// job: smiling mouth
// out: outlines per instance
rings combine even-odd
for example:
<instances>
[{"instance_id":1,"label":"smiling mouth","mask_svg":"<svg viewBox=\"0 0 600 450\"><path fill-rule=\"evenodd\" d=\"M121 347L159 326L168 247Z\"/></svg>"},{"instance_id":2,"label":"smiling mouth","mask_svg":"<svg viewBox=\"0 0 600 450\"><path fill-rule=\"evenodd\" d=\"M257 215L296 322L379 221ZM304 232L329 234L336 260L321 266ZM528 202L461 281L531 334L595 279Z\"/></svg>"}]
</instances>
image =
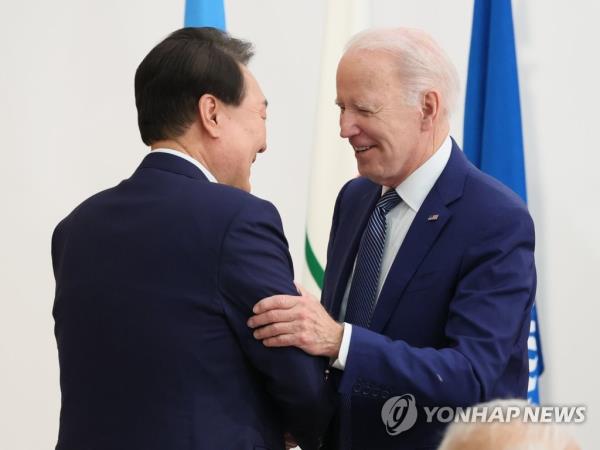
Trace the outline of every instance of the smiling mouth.
<instances>
[{"instance_id":1,"label":"smiling mouth","mask_svg":"<svg viewBox=\"0 0 600 450\"><path fill-rule=\"evenodd\" d=\"M366 151L375 146L373 145L369 145L371 146L353 146L354 151L357 153L361 153Z\"/></svg>"}]
</instances>

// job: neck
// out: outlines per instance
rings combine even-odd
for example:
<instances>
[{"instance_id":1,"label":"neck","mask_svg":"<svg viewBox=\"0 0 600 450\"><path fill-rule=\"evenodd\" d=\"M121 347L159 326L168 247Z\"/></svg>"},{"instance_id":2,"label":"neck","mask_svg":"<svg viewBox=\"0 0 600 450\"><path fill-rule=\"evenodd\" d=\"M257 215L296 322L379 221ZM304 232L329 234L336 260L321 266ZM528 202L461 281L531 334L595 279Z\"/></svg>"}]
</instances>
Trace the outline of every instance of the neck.
<instances>
[{"instance_id":1,"label":"neck","mask_svg":"<svg viewBox=\"0 0 600 450\"><path fill-rule=\"evenodd\" d=\"M421 154L421 158L411 172L415 170L425 163L434 154L439 150L447 136L449 132L449 128L448 124L444 123L443 124L435 126L430 130L429 135L423 142L424 147L420 153Z\"/></svg>"},{"instance_id":2,"label":"neck","mask_svg":"<svg viewBox=\"0 0 600 450\"><path fill-rule=\"evenodd\" d=\"M433 145L432 144L433 150L432 154L436 152L442 145L449 133L449 123L444 123L437 127L434 131L432 139Z\"/></svg>"},{"instance_id":3,"label":"neck","mask_svg":"<svg viewBox=\"0 0 600 450\"><path fill-rule=\"evenodd\" d=\"M188 144L182 140L176 139L164 139L166 140L155 141L151 146L151 150L153 150L161 148L165 148L179 151L188 155L199 162L205 167L210 170L205 157L203 156L203 152L202 148Z\"/></svg>"}]
</instances>

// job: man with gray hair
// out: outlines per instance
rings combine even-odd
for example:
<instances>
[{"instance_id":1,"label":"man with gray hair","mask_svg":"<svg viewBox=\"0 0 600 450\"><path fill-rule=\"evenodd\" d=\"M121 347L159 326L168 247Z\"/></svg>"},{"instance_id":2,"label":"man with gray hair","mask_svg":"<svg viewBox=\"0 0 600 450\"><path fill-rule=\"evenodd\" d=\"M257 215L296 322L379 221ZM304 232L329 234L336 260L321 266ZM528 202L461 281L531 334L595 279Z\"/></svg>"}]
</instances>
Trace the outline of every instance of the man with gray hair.
<instances>
[{"instance_id":1,"label":"man with gray hair","mask_svg":"<svg viewBox=\"0 0 600 450\"><path fill-rule=\"evenodd\" d=\"M434 449L440 442L445 424L429 419L423 407L463 407L498 397L526 397L528 378L527 338L530 312L535 295L534 228L528 211L516 194L469 163L450 134L449 118L457 101L459 83L455 68L438 45L423 31L402 28L366 31L352 38L337 68L337 100L340 110L340 135L351 143L361 176L348 182L339 192L333 216L321 304L305 292L302 297L276 296L259 301L249 322L255 337L268 346L296 346L311 354L329 356L340 396L336 419L330 429L330 449Z\"/></svg>"}]
</instances>

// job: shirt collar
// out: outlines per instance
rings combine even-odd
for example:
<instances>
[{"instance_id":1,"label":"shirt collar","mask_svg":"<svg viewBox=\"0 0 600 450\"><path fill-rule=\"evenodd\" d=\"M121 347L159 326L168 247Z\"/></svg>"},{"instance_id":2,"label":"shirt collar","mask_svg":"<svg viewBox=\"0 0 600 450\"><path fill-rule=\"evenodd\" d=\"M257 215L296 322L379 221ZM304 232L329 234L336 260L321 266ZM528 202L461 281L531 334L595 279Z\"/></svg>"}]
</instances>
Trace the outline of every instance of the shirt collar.
<instances>
[{"instance_id":1,"label":"shirt collar","mask_svg":"<svg viewBox=\"0 0 600 450\"><path fill-rule=\"evenodd\" d=\"M450 136L448 135L438 150L423 164L399 185L396 187L396 191L400 197L413 211L417 212L444 169L450 157L452 145ZM384 186L382 192L385 193L389 188Z\"/></svg>"},{"instance_id":2,"label":"shirt collar","mask_svg":"<svg viewBox=\"0 0 600 450\"><path fill-rule=\"evenodd\" d=\"M183 152L176 150L164 148L158 148L151 151L153 153L165 153L180 157L184 159L198 167L206 177L208 181L216 183L217 181L215 177L211 174L209 170L205 167L198 161L187 154Z\"/></svg>"}]
</instances>

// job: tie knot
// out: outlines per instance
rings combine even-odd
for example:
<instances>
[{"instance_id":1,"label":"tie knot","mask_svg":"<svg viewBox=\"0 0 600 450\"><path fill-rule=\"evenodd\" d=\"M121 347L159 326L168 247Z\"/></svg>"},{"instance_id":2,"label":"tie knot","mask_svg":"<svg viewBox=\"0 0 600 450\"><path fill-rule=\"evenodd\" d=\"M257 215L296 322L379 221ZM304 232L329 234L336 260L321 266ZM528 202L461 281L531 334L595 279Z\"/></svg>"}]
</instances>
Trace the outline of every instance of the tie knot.
<instances>
[{"instance_id":1,"label":"tie knot","mask_svg":"<svg viewBox=\"0 0 600 450\"><path fill-rule=\"evenodd\" d=\"M397 205L400 203L401 199L397 193L395 189L390 189L383 195L381 197L378 201L376 207L381 210L386 214Z\"/></svg>"}]
</instances>

